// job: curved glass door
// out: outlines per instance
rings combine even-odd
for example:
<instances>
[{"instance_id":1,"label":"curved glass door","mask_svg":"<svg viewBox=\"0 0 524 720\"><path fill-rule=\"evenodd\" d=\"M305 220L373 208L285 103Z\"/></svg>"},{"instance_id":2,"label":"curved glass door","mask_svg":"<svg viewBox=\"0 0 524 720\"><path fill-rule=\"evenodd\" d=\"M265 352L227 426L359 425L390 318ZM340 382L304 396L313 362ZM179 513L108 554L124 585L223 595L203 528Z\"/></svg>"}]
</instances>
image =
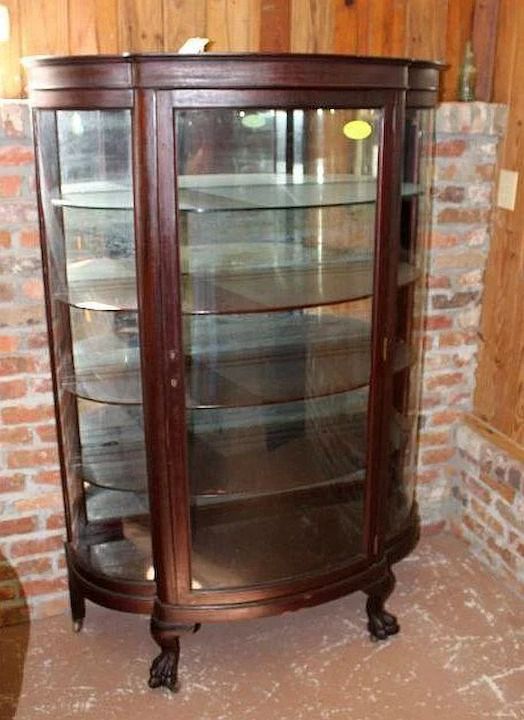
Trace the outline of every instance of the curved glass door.
<instances>
[{"instance_id":1,"label":"curved glass door","mask_svg":"<svg viewBox=\"0 0 524 720\"><path fill-rule=\"evenodd\" d=\"M396 342L408 349L409 363L393 376L393 410L399 432L392 433L390 441L389 488L387 508L387 536L391 537L400 532L409 520L414 503L417 465L417 450L423 332L423 323L426 293L426 268L428 239L431 216L431 189L433 165L434 109L408 109L406 119L404 165L404 182L415 190L412 194L402 196L402 205L400 244L400 263L409 268L410 281L399 286L397 293L397 317Z\"/></svg>"},{"instance_id":2,"label":"curved glass door","mask_svg":"<svg viewBox=\"0 0 524 720\"><path fill-rule=\"evenodd\" d=\"M176 111L177 183L185 370L186 414L191 513L191 573L193 589L220 589L250 586L331 571L364 555L364 499L366 484L367 425L371 354L371 324L378 161L383 111L321 108L312 110L216 109ZM403 267L398 282L409 282L410 267ZM406 357L399 345L398 366L405 367Z\"/></svg>"},{"instance_id":3,"label":"curved glass door","mask_svg":"<svg viewBox=\"0 0 524 720\"><path fill-rule=\"evenodd\" d=\"M61 427L72 522L71 534L75 551L92 568L105 575L133 580L153 580L149 531L149 517L140 371L133 208L131 131L130 109L38 111L37 120L41 135L40 168L54 340L57 389L60 400Z\"/></svg>"}]
</instances>

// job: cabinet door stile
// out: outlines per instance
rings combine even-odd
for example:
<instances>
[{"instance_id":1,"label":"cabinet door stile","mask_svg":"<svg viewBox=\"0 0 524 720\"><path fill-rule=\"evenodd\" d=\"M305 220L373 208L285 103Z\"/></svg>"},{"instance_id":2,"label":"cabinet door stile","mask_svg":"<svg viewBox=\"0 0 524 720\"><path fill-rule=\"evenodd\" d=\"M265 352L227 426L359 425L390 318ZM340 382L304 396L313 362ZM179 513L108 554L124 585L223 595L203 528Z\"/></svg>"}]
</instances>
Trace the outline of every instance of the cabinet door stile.
<instances>
[{"instance_id":1,"label":"cabinet door stile","mask_svg":"<svg viewBox=\"0 0 524 720\"><path fill-rule=\"evenodd\" d=\"M155 91L139 90L135 92L135 104L133 128L133 141L135 177L135 212L139 317L141 337L142 380L150 499L152 541L158 597L163 602L174 602L177 596L174 530L172 507L173 481L166 433L162 430L168 423L167 362L164 340L162 284L159 280L163 261L160 235L157 152L157 100Z\"/></svg>"},{"instance_id":2,"label":"cabinet door stile","mask_svg":"<svg viewBox=\"0 0 524 720\"><path fill-rule=\"evenodd\" d=\"M385 502L383 496L387 489L388 449L389 428L392 419L391 402L391 391L394 355L395 301L399 261L398 244L400 228L401 178L400 166L404 121L404 93L395 93L385 105L382 143L381 149L376 228L375 285L373 316L372 361L368 433L368 480L366 502L366 523L365 536L369 558L380 556L383 551L383 519L385 511Z\"/></svg>"}]
</instances>

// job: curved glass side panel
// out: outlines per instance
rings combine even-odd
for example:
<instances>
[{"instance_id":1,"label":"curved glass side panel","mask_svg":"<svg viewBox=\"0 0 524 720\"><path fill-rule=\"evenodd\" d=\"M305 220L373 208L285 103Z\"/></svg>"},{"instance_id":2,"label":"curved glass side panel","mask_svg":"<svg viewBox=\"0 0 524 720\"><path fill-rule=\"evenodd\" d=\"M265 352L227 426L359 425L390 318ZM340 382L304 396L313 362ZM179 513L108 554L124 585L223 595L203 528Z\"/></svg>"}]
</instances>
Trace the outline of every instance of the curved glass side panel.
<instances>
[{"instance_id":1,"label":"curved glass side panel","mask_svg":"<svg viewBox=\"0 0 524 720\"><path fill-rule=\"evenodd\" d=\"M416 195L403 198L402 207L400 261L406 266L416 269L412 281L399 286L397 294L397 342L409 348L411 365L395 373L393 381L393 397L394 409L401 421L402 431L402 441L395 451L393 443L389 471L389 485L387 534L390 538L403 529L410 516L415 496L420 385L423 332L423 319L426 294L425 289L428 236L431 217L431 202L430 191L432 180L433 162L432 155L434 128L434 110L408 110L406 121L404 180L420 189Z\"/></svg>"},{"instance_id":2,"label":"curved glass side panel","mask_svg":"<svg viewBox=\"0 0 524 720\"><path fill-rule=\"evenodd\" d=\"M69 499L74 518L73 539L76 551L82 554L102 572L132 579L147 579L147 569L137 574L137 562L130 560L130 550L137 537L136 526L141 528L140 538L148 536L147 481L140 379L139 338L137 319L135 251L133 217L131 142L131 114L129 110L38 111L36 124L42 127L39 157L55 349L54 349ZM80 538L94 533L97 540L86 550Z\"/></svg>"},{"instance_id":3,"label":"curved glass side panel","mask_svg":"<svg viewBox=\"0 0 524 720\"><path fill-rule=\"evenodd\" d=\"M320 108L313 110L190 110L176 112L179 243L181 273L191 517L191 568L193 589L246 587L326 572L347 565L364 555L364 499L366 488L367 424L371 357L371 328L378 159L382 125L382 111ZM364 137L353 137L354 122L365 129Z\"/></svg>"}]
</instances>

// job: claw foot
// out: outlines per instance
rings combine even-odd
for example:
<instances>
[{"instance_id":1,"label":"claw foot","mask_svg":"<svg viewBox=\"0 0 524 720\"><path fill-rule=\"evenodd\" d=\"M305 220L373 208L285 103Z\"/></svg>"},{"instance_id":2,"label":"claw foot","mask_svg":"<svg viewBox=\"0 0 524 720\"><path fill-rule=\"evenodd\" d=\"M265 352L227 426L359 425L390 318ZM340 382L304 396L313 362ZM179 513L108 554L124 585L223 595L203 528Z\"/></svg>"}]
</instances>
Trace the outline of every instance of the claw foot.
<instances>
[{"instance_id":1,"label":"claw foot","mask_svg":"<svg viewBox=\"0 0 524 720\"><path fill-rule=\"evenodd\" d=\"M180 651L177 647L173 649L163 650L153 661L150 672L149 685L150 688L157 688L162 686L167 688L172 692L177 692L179 688L178 683L178 664Z\"/></svg>"},{"instance_id":2,"label":"claw foot","mask_svg":"<svg viewBox=\"0 0 524 720\"><path fill-rule=\"evenodd\" d=\"M372 638L379 640L386 640L389 636L399 633L400 627L395 616L394 616L382 608L372 607L372 603L368 602L367 610L368 618L368 626L367 626Z\"/></svg>"}]
</instances>

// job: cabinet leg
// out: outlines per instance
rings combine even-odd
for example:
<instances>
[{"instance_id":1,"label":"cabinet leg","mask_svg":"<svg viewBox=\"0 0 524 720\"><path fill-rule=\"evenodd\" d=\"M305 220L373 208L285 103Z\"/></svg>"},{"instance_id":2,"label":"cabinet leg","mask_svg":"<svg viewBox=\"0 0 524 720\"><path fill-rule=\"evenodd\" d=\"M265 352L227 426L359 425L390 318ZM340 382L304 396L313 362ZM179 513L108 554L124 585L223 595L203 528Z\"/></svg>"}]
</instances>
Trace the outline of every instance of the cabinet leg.
<instances>
[{"instance_id":1,"label":"cabinet leg","mask_svg":"<svg viewBox=\"0 0 524 720\"><path fill-rule=\"evenodd\" d=\"M168 625L157 621L153 618L151 621L151 634L161 649L161 653L153 660L150 671L150 675L148 684L150 688L166 687L173 692L177 692L179 688L178 679L178 668L180 653L180 636L189 632L196 632L200 627L200 625Z\"/></svg>"},{"instance_id":2,"label":"cabinet leg","mask_svg":"<svg viewBox=\"0 0 524 720\"><path fill-rule=\"evenodd\" d=\"M86 608L85 599L75 577L74 572L68 562L68 582L73 631L76 633L80 632L83 626L86 612Z\"/></svg>"},{"instance_id":3,"label":"cabinet leg","mask_svg":"<svg viewBox=\"0 0 524 720\"><path fill-rule=\"evenodd\" d=\"M372 638L383 640L399 632L400 627L395 616L385 610L384 604L393 591L395 584L395 576L389 567L386 575L366 590L368 597L366 605L366 609L368 617L368 628Z\"/></svg>"}]
</instances>

